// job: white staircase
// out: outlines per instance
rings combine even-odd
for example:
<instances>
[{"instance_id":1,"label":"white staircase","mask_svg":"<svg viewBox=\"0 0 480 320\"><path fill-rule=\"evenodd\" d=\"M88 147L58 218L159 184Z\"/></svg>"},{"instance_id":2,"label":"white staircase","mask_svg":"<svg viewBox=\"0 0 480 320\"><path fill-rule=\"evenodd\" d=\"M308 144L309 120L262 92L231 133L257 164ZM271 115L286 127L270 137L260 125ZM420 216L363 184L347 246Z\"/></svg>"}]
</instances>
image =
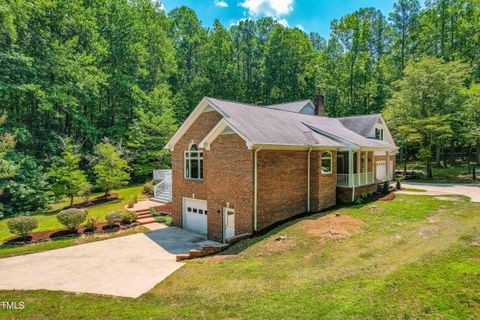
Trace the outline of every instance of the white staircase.
<instances>
[{"instance_id":1,"label":"white staircase","mask_svg":"<svg viewBox=\"0 0 480 320\"><path fill-rule=\"evenodd\" d=\"M154 195L153 199L161 202L168 203L172 202L172 174L171 170L155 170L153 174L153 179L157 182L154 188Z\"/></svg>"}]
</instances>

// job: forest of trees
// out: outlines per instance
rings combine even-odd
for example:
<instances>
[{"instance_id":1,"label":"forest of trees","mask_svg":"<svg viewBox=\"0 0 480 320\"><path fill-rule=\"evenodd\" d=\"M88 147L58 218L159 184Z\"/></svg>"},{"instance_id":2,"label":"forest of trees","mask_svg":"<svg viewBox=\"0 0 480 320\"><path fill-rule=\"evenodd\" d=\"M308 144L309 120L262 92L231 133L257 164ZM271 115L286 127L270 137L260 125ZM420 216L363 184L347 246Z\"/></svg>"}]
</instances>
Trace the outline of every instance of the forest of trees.
<instances>
[{"instance_id":1,"label":"forest of trees","mask_svg":"<svg viewBox=\"0 0 480 320\"><path fill-rule=\"evenodd\" d=\"M333 117L384 112L404 155L411 155L426 161L429 175L434 161L439 165L448 165L455 161L459 149L470 157L476 146L476 161L480 161L480 70L480 0L398 0L387 17L374 8L363 8L332 22L328 40L313 32L308 34L297 28L284 27L271 18L239 21L238 25L224 26L217 20L214 25L205 27L192 9L183 6L164 13L160 3L149 0L5 0L0 3L0 201L6 214L33 212L44 207L53 196L72 196L71 192L56 187L62 175L60 166L70 165L76 180L87 187L100 169L92 160L101 148L129 162L121 164L137 182L149 179L152 169L169 167L169 154L161 148L204 95L258 104L274 103L311 98L317 93L325 95L326 115ZM101 189L109 188L102 182Z\"/></svg>"}]
</instances>

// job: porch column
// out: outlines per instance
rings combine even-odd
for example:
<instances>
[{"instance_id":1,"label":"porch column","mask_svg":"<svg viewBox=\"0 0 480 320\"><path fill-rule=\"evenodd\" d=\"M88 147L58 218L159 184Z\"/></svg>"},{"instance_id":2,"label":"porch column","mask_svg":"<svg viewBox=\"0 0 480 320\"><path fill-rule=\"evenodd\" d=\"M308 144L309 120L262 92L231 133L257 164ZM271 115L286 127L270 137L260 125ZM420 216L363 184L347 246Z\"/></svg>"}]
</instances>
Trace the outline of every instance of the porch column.
<instances>
[{"instance_id":1,"label":"porch column","mask_svg":"<svg viewBox=\"0 0 480 320\"><path fill-rule=\"evenodd\" d=\"M365 184L368 184L368 151L365 151L364 154L365 154L364 163L364 178Z\"/></svg>"},{"instance_id":2,"label":"porch column","mask_svg":"<svg viewBox=\"0 0 480 320\"><path fill-rule=\"evenodd\" d=\"M350 148L348 155L348 163L349 167L348 172L348 185L349 187L353 187L354 183L353 178L353 153L351 149Z\"/></svg>"},{"instance_id":3,"label":"porch column","mask_svg":"<svg viewBox=\"0 0 480 320\"><path fill-rule=\"evenodd\" d=\"M390 174L390 162L389 151L386 151L386 179L387 181L391 181Z\"/></svg>"},{"instance_id":4,"label":"porch column","mask_svg":"<svg viewBox=\"0 0 480 320\"><path fill-rule=\"evenodd\" d=\"M357 152L357 173L358 185L361 185L360 181L361 179L361 172L360 168L361 158L361 152L359 149Z\"/></svg>"}]
</instances>

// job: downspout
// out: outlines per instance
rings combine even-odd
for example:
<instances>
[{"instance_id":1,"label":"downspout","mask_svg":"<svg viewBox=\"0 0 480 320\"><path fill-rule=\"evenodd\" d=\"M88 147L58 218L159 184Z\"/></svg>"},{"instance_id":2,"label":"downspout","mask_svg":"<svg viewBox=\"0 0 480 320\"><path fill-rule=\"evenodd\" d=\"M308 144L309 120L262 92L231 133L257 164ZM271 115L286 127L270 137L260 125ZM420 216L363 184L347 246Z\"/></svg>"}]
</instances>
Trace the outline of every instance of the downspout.
<instances>
[{"instance_id":1,"label":"downspout","mask_svg":"<svg viewBox=\"0 0 480 320\"><path fill-rule=\"evenodd\" d=\"M307 212L310 212L311 205L310 204L310 177L311 173L310 162L310 156L312 149L312 147L310 147L308 152L307 163Z\"/></svg>"},{"instance_id":2,"label":"downspout","mask_svg":"<svg viewBox=\"0 0 480 320\"><path fill-rule=\"evenodd\" d=\"M262 147L257 148L259 149L255 149L254 156L254 232L258 231L257 230L257 195L258 191L257 182L257 170L258 172L257 164L258 160L257 162L258 155L257 157L257 152L261 150Z\"/></svg>"}]
</instances>

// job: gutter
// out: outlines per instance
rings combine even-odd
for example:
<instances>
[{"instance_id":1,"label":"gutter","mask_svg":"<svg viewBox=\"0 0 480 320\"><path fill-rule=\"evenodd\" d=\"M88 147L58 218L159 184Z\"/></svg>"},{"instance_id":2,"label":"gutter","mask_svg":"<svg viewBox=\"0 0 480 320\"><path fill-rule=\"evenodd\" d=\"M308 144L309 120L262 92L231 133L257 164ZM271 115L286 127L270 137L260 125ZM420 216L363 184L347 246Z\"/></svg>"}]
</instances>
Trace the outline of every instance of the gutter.
<instances>
[{"instance_id":1,"label":"gutter","mask_svg":"<svg viewBox=\"0 0 480 320\"><path fill-rule=\"evenodd\" d=\"M258 180L257 175L258 177L257 170L258 172L257 163L257 157L258 159L257 152L259 151L263 148L262 147L258 147L260 148L255 149L254 156L254 232L258 231L257 230L257 200L258 194L257 196L258 190Z\"/></svg>"},{"instance_id":2,"label":"gutter","mask_svg":"<svg viewBox=\"0 0 480 320\"><path fill-rule=\"evenodd\" d=\"M311 176L310 170L311 172L310 163L310 156L312 149L312 147L310 147L308 152L307 163L307 212L310 212L311 205L310 204L310 174Z\"/></svg>"}]
</instances>

